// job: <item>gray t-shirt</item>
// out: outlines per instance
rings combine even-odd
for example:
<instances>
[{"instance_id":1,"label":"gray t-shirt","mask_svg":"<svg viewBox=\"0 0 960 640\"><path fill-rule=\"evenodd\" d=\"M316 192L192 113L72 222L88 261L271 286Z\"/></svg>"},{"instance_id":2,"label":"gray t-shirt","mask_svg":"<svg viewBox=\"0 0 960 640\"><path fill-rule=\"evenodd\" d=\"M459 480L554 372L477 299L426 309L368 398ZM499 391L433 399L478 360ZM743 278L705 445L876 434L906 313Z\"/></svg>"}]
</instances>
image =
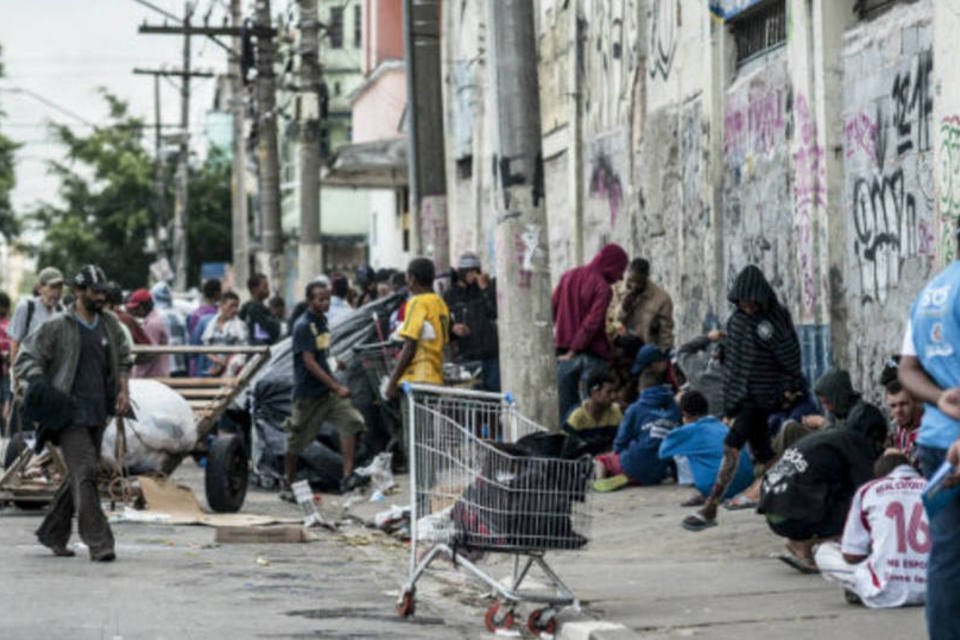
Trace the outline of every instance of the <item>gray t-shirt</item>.
<instances>
[{"instance_id":1,"label":"gray t-shirt","mask_svg":"<svg viewBox=\"0 0 960 640\"><path fill-rule=\"evenodd\" d=\"M51 309L47 308L38 297L29 297L21 300L16 307L7 331L11 340L21 342L34 332L55 315L63 310L59 303ZM33 312L28 328L27 323L31 301L33 308Z\"/></svg>"}]
</instances>

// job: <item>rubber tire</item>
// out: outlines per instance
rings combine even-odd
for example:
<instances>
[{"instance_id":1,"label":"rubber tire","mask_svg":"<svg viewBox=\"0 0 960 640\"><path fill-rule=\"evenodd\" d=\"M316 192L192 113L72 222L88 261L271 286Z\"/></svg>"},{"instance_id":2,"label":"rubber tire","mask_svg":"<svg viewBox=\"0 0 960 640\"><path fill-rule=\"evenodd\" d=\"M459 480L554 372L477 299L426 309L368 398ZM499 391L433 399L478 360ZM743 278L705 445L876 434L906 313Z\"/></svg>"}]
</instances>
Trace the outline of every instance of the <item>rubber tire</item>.
<instances>
[{"instance_id":1,"label":"rubber tire","mask_svg":"<svg viewBox=\"0 0 960 640\"><path fill-rule=\"evenodd\" d=\"M508 610L501 619L498 614L503 602L497 601L489 607L485 615L484 621L486 627L491 633L495 633L499 630L508 630L512 628L514 624L514 614L512 610Z\"/></svg>"},{"instance_id":2,"label":"rubber tire","mask_svg":"<svg viewBox=\"0 0 960 640\"><path fill-rule=\"evenodd\" d=\"M205 477L205 486L207 501L213 511L221 513L234 513L241 509L246 495L249 476L249 464L248 455L242 437L235 435L215 437L209 447Z\"/></svg>"},{"instance_id":3,"label":"rubber tire","mask_svg":"<svg viewBox=\"0 0 960 640\"><path fill-rule=\"evenodd\" d=\"M413 591L408 591L403 593L400 600L397 604L396 609L397 613L400 617L405 618L412 616L415 612L415 599Z\"/></svg>"},{"instance_id":4,"label":"rubber tire","mask_svg":"<svg viewBox=\"0 0 960 640\"><path fill-rule=\"evenodd\" d=\"M25 446L23 439L21 434L15 434L10 440L7 445L3 461L3 468L6 469L10 467L17 459Z\"/></svg>"},{"instance_id":5,"label":"rubber tire","mask_svg":"<svg viewBox=\"0 0 960 640\"><path fill-rule=\"evenodd\" d=\"M556 630L557 622L555 617L551 618L546 624L540 624L540 617L546 612L546 609L538 609L531 612L527 621L527 630L535 637L541 637L544 635L554 636Z\"/></svg>"}]
</instances>

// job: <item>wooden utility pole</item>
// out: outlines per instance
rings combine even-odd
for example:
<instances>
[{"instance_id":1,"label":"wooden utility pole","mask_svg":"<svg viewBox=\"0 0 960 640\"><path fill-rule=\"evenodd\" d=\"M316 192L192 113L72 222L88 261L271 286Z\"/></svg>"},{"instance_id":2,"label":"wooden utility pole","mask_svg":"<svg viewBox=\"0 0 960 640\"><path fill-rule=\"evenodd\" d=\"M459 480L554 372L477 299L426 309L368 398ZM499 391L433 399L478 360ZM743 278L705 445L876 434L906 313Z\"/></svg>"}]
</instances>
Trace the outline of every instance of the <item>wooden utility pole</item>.
<instances>
[{"instance_id":1,"label":"wooden utility pole","mask_svg":"<svg viewBox=\"0 0 960 640\"><path fill-rule=\"evenodd\" d=\"M492 210L495 216L496 273L502 302L498 309L498 325L500 336L500 366L503 388L513 392L524 414L544 425L558 425L557 385L552 333L551 287L549 268L547 218L545 208L536 40L534 26L534 4L528 0L487 0L488 84L485 113L491 137L491 159L484 165L493 168Z\"/></svg>"},{"instance_id":2,"label":"wooden utility pole","mask_svg":"<svg viewBox=\"0 0 960 640\"><path fill-rule=\"evenodd\" d=\"M447 271L450 265L446 196L440 35L440 0L404 0L404 30L408 100L410 106L409 157L410 188L414 253L433 259L438 273Z\"/></svg>"},{"instance_id":3,"label":"wooden utility pole","mask_svg":"<svg viewBox=\"0 0 960 640\"><path fill-rule=\"evenodd\" d=\"M174 207L173 242L174 269L175 277L174 284L176 290L186 290L188 262L187 258L188 246L186 231L187 220L189 213L188 207L189 165L189 126L191 39L189 33L184 33L182 61L184 75L181 82L181 137L179 146ZM188 0L184 4L184 28L189 31L193 7Z\"/></svg>"},{"instance_id":4,"label":"wooden utility pole","mask_svg":"<svg viewBox=\"0 0 960 640\"><path fill-rule=\"evenodd\" d=\"M231 87L231 106L233 126L231 187L232 259L235 281L243 288L249 276L248 217L245 181L245 168L246 156L244 126L245 94L244 80L241 76L242 39L239 33L232 38L232 51L229 58L229 68ZM241 0L231 0L230 6L232 26L239 30L243 21Z\"/></svg>"},{"instance_id":5,"label":"wooden utility pole","mask_svg":"<svg viewBox=\"0 0 960 640\"><path fill-rule=\"evenodd\" d=\"M262 222L262 250L259 262L267 272L275 292L284 292L283 241L280 207L276 98L276 80L274 71L275 45L273 37L257 37L257 65L258 152L259 164L258 176L260 209ZM271 13L269 0L257 0L255 7L256 22L260 29L271 29Z\"/></svg>"},{"instance_id":6,"label":"wooden utility pole","mask_svg":"<svg viewBox=\"0 0 960 640\"><path fill-rule=\"evenodd\" d=\"M321 213L319 174L320 169L321 85L321 70L319 62L319 27L317 9L317 0L299 0L301 44L300 49L300 100L302 117L300 131L300 225L298 243L298 271L299 275L298 292L314 277L321 272L323 267L320 217Z\"/></svg>"}]
</instances>

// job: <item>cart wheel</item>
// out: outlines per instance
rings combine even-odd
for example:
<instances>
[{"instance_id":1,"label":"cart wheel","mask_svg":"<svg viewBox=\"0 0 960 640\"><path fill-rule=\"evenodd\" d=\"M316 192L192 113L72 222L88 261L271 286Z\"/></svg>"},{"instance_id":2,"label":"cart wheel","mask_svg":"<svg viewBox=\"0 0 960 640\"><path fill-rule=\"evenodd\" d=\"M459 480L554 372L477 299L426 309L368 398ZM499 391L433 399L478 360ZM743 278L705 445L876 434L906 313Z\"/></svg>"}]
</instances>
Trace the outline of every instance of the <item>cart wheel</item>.
<instances>
[{"instance_id":1,"label":"cart wheel","mask_svg":"<svg viewBox=\"0 0 960 640\"><path fill-rule=\"evenodd\" d=\"M212 510L223 513L237 512L242 507L246 494L249 472L249 467L246 450L242 438L236 435L218 436L210 443L205 479L205 485L207 501Z\"/></svg>"},{"instance_id":2,"label":"cart wheel","mask_svg":"<svg viewBox=\"0 0 960 640\"><path fill-rule=\"evenodd\" d=\"M542 621L544 614L551 610L547 609L538 609L531 612L527 621L527 629L536 637L540 637L544 635L554 636L557 624L555 616L551 616L546 621Z\"/></svg>"},{"instance_id":3,"label":"cart wheel","mask_svg":"<svg viewBox=\"0 0 960 640\"><path fill-rule=\"evenodd\" d=\"M507 630L513 627L514 621L514 613L512 608L507 609L501 616L500 611L503 604L500 600L489 607L485 615L484 621L487 628L491 633L496 633L497 630Z\"/></svg>"},{"instance_id":4,"label":"cart wheel","mask_svg":"<svg viewBox=\"0 0 960 640\"><path fill-rule=\"evenodd\" d=\"M404 592L401 596L396 606L397 613L400 617L405 618L412 616L415 612L415 606L414 591L410 590Z\"/></svg>"}]
</instances>

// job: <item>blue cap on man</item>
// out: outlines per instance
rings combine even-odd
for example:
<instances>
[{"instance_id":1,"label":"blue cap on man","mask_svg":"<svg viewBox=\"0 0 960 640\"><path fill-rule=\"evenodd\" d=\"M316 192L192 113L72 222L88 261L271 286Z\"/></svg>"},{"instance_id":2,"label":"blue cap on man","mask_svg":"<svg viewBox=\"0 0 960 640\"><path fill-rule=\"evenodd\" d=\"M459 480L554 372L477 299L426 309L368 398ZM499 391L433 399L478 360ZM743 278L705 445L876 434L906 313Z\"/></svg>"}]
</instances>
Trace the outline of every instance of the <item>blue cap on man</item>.
<instances>
[{"instance_id":1,"label":"blue cap on man","mask_svg":"<svg viewBox=\"0 0 960 640\"><path fill-rule=\"evenodd\" d=\"M638 351L631 368L631 374L638 377L647 367L656 362L667 360L668 356L655 345L647 344L642 347Z\"/></svg>"}]
</instances>

